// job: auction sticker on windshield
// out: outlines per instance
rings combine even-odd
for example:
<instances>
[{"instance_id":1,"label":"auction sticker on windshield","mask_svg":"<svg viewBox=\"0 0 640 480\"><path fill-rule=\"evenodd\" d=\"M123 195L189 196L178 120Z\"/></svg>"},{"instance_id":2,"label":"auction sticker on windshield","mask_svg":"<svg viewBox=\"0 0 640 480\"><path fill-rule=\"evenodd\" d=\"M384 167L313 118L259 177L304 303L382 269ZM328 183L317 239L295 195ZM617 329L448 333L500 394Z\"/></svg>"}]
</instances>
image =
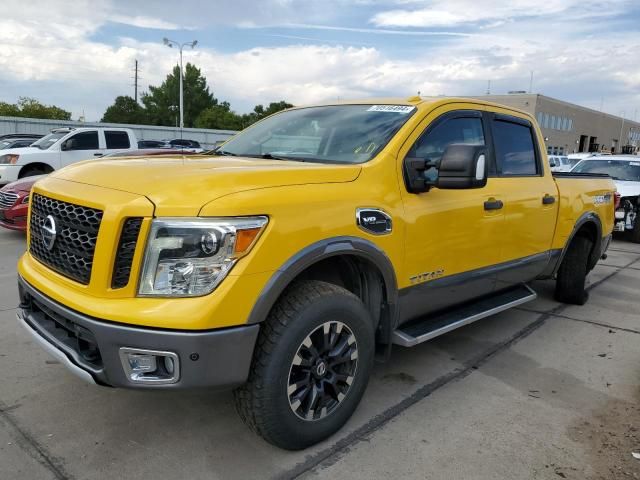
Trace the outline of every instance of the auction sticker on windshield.
<instances>
[{"instance_id":1,"label":"auction sticker on windshield","mask_svg":"<svg viewBox=\"0 0 640 480\"><path fill-rule=\"evenodd\" d=\"M397 105L373 105L366 111L396 113L403 114L407 114L415 110L415 106Z\"/></svg>"}]
</instances>

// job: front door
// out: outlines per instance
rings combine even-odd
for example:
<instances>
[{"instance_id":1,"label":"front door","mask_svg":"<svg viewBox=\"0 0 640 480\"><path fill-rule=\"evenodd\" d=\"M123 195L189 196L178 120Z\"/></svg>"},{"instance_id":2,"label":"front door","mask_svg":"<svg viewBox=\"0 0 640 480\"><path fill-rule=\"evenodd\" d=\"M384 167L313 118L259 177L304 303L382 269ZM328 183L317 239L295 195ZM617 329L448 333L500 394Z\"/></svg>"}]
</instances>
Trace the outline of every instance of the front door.
<instances>
[{"instance_id":1,"label":"front door","mask_svg":"<svg viewBox=\"0 0 640 480\"><path fill-rule=\"evenodd\" d=\"M61 167L84 160L94 159L105 153L100 149L99 134L97 130L93 131L83 131L71 136L64 141L61 153Z\"/></svg>"},{"instance_id":2,"label":"front door","mask_svg":"<svg viewBox=\"0 0 640 480\"><path fill-rule=\"evenodd\" d=\"M477 189L447 190L432 188L426 193L411 194L401 185L406 221L406 246L405 263L398 282L401 288L400 299L401 322L490 293L494 290L496 276L492 268L501 258L501 232L504 225L504 214L500 206L502 199L494 178L489 178L486 187ZM456 143L484 145L487 138L481 111L463 110L454 104L437 110L428 116L400 151L400 161L407 157L428 159L434 164L438 165L447 146ZM424 173L429 179L437 178L437 167Z\"/></svg>"}]
</instances>

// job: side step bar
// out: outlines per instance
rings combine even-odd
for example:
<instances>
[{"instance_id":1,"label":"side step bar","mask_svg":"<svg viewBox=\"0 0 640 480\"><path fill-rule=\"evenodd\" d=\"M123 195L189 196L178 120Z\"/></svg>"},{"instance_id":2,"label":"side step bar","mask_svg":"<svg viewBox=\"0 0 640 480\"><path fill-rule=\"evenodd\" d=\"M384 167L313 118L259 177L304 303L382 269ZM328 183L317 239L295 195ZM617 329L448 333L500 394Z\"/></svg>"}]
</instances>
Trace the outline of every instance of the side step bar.
<instances>
[{"instance_id":1,"label":"side step bar","mask_svg":"<svg viewBox=\"0 0 640 480\"><path fill-rule=\"evenodd\" d=\"M402 326L393 332L392 343L400 346L411 347L429 340L458 328L472 323L481 319L533 300L537 298L537 293L525 284L517 287L480 300L457 309L418 320Z\"/></svg>"}]
</instances>

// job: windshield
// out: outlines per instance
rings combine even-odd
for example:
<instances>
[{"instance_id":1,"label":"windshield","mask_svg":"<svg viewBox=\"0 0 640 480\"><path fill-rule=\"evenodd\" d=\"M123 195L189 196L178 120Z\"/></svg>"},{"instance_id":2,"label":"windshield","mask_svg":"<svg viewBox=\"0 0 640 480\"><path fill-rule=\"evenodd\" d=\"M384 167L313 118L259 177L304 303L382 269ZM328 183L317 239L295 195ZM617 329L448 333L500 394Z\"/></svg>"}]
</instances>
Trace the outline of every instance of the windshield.
<instances>
[{"instance_id":1,"label":"windshield","mask_svg":"<svg viewBox=\"0 0 640 480\"><path fill-rule=\"evenodd\" d=\"M627 181L640 181L640 158L639 161L613 160L585 160L578 164L572 171L579 173L602 173L610 175L613 179Z\"/></svg>"},{"instance_id":2,"label":"windshield","mask_svg":"<svg viewBox=\"0 0 640 480\"><path fill-rule=\"evenodd\" d=\"M3 149L5 149L13 143L13 140L6 140L4 141L0 141L0 150Z\"/></svg>"},{"instance_id":3,"label":"windshield","mask_svg":"<svg viewBox=\"0 0 640 480\"><path fill-rule=\"evenodd\" d=\"M42 150L45 150L49 148L54 144L61 138L68 134L70 132L57 132L55 133L51 133L38 140L31 145L32 147L36 147Z\"/></svg>"},{"instance_id":4,"label":"windshield","mask_svg":"<svg viewBox=\"0 0 640 480\"><path fill-rule=\"evenodd\" d=\"M287 159L326 163L339 163L350 164L366 162L375 156L387 143L416 110L414 106L394 105L343 105L314 107L285 111L271 117L240 133L221 147L215 152L221 155L233 155L249 157Z\"/></svg>"}]
</instances>

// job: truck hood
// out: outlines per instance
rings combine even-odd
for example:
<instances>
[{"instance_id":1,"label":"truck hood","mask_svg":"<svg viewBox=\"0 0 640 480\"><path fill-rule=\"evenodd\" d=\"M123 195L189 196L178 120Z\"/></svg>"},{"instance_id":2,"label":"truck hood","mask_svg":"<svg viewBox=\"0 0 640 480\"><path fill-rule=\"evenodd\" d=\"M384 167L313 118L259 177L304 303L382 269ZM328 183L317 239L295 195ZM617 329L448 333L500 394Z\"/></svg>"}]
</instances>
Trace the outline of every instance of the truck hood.
<instances>
[{"instance_id":1,"label":"truck hood","mask_svg":"<svg viewBox=\"0 0 640 480\"><path fill-rule=\"evenodd\" d=\"M114 189L145 196L156 205L156 215L196 215L202 206L220 197L243 191L281 186L326 183L341 183L353 181L358 177L361 169L360 165L335 165L249 158L171 156L167 157L136 157L93 160L75 164L53 173L52 176L69 181Z\"/></svg>"},{"instance_id":2,"label":"truck hood","mask_svg":"<svg viewBox=\"0 0 640 480\"><path fill-rule=\"evenodd\" d=\"M22 155L38 153L45 152L49 150L42 150L36 147L21 147L19 148L13 148L0 150L0 155L11 154L15 154Z\"/></svg>"},{"instance_id":3,"label":"truck hood","mask_svg":"<svg viewBox=\"0 0 640 480\"><path fill-rule=\"evenodd\" d=\"M640 196L640 182L630 181L615 180L614 182L616 186L617 190L622 197L627 197Z\"/></svg>"}]
</instances>

